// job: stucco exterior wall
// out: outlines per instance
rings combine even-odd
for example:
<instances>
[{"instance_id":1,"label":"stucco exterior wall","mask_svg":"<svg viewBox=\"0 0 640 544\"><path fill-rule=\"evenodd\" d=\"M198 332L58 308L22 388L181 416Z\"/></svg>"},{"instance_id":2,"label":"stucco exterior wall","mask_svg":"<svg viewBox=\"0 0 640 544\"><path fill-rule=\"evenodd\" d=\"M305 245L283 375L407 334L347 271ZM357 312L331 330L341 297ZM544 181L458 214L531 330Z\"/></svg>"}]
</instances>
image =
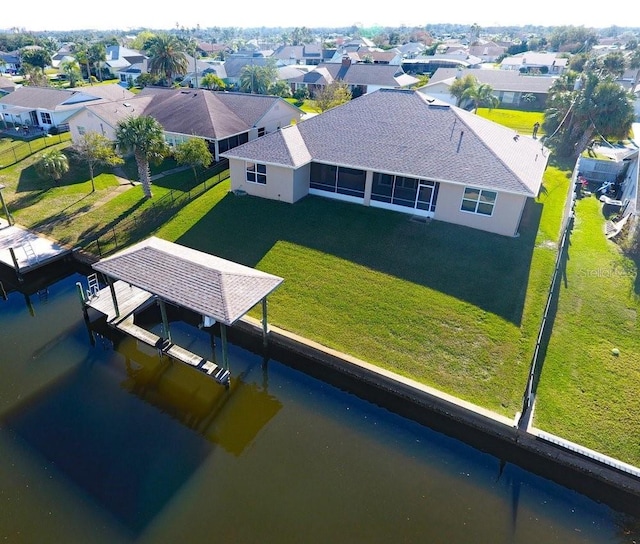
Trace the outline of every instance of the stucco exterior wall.
<instances>
[{"instance_id":1,"label":"stucco exterior wall","mask_svg":"<svg viewBox=\"0 0 640 544\"><path fill-rule=\"evenodd\" d=\"M81 130L85 133L90 132L94 132L102 135L115 142L115 128L107 123L90 111L83 109L69 119L69 126L73 142L77 143L79 139L82 135Z\"/></svg>"},{"instance_id":2,"label":"stucco exterior wall","mask_svg":"<svg viewBox=\"0 0 640 544\"><path fill-rule=\"evenodd\" d=\"M283 101L278 101L265 115L258 123L258 127L264 127L267 133L273 132L279 129L300 121L303 112L297 108L291 106L287 103Z\"/></svg>"},{"instance_id":3,"label":"stucco exterior wall","mask_svg":"<svg viewBox=\"0 0 640 544\"><path fill-rule=\"evenodd\" d=\"M507 236L516 236L523 209L527 199L525 196L506 193L498 193L492 215L488 216L461 211L461 205L465 187L460 185L447 184L441 183L435 212L434 219L449 222Z\"/></svg>"},{"instance_id":4,"label":"stucco exterior wall","mask_svg":"<svg viewBox=\"0 0 640 544\"><path fill-rule=\"evenodd\" d=\"M233 191L240 190L244 191L248 194L254 196L291 203L295 202L301 191L300 184L300 180L298 180L298 188L294 182L294 172L292 169L268 165L266 167L266 184L253 183L246 181L246 166L244 160L230 159L229 164L231 183L231 188Z\"/></svg>"}]
</instances>

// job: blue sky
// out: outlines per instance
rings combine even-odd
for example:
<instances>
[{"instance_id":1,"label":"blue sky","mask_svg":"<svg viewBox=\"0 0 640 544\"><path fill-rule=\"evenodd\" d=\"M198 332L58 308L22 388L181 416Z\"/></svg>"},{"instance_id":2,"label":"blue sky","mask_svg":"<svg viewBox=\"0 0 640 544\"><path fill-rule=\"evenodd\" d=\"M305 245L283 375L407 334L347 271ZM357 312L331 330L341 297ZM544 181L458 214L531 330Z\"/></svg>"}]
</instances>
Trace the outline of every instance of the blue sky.
<instances>
[{"instance_id":1,"label":"blue sky","mask_svg":"<svg viewBox=\"0 0 640 544\"><path fill-rule=\"evenodd\" d=\"M178 12L176 3L137 1L112 0L103 4L90 3L85 0L67 0L61 4L44 0L37 0L35 5L18 14L16 8L1 10L0 27L6 28L17 27L29 30L124 29L134 28L167 29L177 25L191 28L199 24L202 28L214 26L258 27L262 26L303 27L371 25L396 26L403 24L411 26L439 23L451 23L507 26L531 24L548 26L557 25L568 25L592 27L625 26L640 27L640 9L628 14L622 11L622 4L614 10L605 10L600 6L591 9L584 2L549 0L539 0L522 4L508 0L495 0L488 2L461 0L454 2L405 2L398 4L373 1L368 8L365 2L335 2L331 0L285 3L262 0L245 0L237 11L233 5L198 1L186 3L182 12Z\"/></svg>"}]
</instances>

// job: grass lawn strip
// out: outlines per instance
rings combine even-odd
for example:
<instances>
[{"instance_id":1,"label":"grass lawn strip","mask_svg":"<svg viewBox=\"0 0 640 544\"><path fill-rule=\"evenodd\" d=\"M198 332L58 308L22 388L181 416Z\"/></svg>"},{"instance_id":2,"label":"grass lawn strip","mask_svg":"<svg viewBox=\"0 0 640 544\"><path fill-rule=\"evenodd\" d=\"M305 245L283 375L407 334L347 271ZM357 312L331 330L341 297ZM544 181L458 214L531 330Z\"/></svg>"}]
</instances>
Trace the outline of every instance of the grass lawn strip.
<instances>
[{"instance_id":1,"label":"grass lawn strip","mask_svg":"<svg viewBox=\"0 0 640 544\"><path fill-rule=\"evenodd\" d=\"M559 305L538 391L534 425L539 428L635 465L640 465L640 443L637 438L640 433L638 385L640 381L640 300L636 279L637 271L633 262L621 255L616 244L606 239L603 233L604 218L601 212L601 203L594 197L577 201L575 227L572 235L566 274L560 292ZM612 353L613 347L620 350L619 357Z\"/></svg>"}]
</instances>

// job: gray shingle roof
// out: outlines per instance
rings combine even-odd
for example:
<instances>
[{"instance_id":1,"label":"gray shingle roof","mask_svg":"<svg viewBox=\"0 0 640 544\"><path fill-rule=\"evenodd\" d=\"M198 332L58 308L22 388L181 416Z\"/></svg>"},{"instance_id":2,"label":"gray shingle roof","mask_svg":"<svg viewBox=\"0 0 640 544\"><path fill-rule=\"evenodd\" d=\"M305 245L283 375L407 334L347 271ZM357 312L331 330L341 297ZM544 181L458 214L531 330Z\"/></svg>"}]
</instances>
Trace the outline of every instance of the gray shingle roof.
<instances>
[{"instance_id":1,"label":"gray shingle roof","mask_svg":"<svg viewBox=\"0 0 640 544\"><path fill-rule=\"evenodd\" d=\"M247 131L256 126L265 114L278 102L285 102L278 97L243 93L216 92L202 89L175 89L146 87L134 99L127 101L135 106L138 101L143 99L147 101L141 107L144 114L154 117L166 131L189 135L194 134L204 138L221 139Z\"/></svg>"},{"instance_id":2,"label":"gray shingle roof","mask_svg":"<svg viewBox=\"0 0 640 544\"><path fill-rule=\"evenodd\" d=\"M2 99L2 103L9 105L30 108L37 108L52 111L58 111L81 107L86 104L103 102L132 97L133 93L115 84L113 85L99 85L87 87L80 90L69 90L46 87L25 86L17 89Z\"/></svg>"},{"instance_id":3,"label":"gray shingle roof","mask_svg":"<svg viewBox=\"0 0 640 544\"><path fill-rule=\"evenodd\" d=\"M119 279L158 296L164 300L203 315L212 317L218 321L227 325L233 324L282 283L282 278L224 259L155 237L150 238L93 265L94 269L112 278Z\"/></svg>"},{"instance_id":4,"label":"gray shingle roof","mask_svg":"<svg viewBox=\"0 0 640 544\"><path fill-rule=\"evenodd\" d=\"M350 85L375 85L392 88L407 86L417 82L416 78L405 73L400 66L384 64L353 63L348 66L344 66L340 63L325 63L320 65L315 69L302 77L290 80L295 83L320 84L326 84L334 80L339 79Z\"/></svg>"},{"instance_id":5,"label":"gray shingle roof","mask_svg":"<svg viewBox=\"0 0 640 544\"><path fill-rule=\"evenodd\" d=\"M459 71L457 68L438 68L429 81L429 85L454 78L459 74L462 77L469 75L473 75L481 84L489 84L496 91L528 92L535 93L548 93L549 89L558 77L544 76L532 76L522 75L517 71L506 70L476 69L463 69Z\"/></svg>"},{"instance_id":6,"label":"gray shingle roof","mask_svg":"<svg viewBox=\"0 0 640 544\"><path fill-rule=\"evenodd\" d=\"M296 168L311 161L467 185L471 185L530 196L537 196L548 157L548 151L536 140L519 136L512 130L458 108L433 101L416 91L381 89L314 117L228 151L223 156Z\"/></svg>"}]
</instances>

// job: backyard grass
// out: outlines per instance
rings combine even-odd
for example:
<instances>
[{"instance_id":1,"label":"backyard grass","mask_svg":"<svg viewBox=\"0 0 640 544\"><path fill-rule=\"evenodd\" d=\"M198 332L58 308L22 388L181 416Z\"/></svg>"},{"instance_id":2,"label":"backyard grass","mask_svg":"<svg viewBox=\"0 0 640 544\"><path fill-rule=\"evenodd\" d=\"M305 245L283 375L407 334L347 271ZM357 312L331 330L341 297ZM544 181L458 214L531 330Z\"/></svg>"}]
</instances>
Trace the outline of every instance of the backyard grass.
<instances>
[{"instance_id":1,"label":"backyard grass","mask_svg":"<svg viewBox=\"0 0 640 544\"><path fill-rule=\"evenodd\" d=\"M525 135L531 135L533 131L533 126L537 121L541 126L545 115L541 112L528 112L516 110L479 108L477 114L485 118L513 129L519 133ZM543 136L544 133L541 127L538 133L538 137Z\"/></svg>"},{"instance_id":2,"label":"backyard grass","mask_svg":"<svg viewBox=\"0 0 640 544\"><path fill-rule=\"evenodd\" d=\"M134 232L138 239L153 234L282 276L286 281L270 297L270 323L513 418L519 409L556 255L561 219L570 182L570 168L549 165L540 196L526 207L520 238L508 238L435 221L420 224L401 214L309 196L295 205L230 194L228 182L222 182L179 211L158 231L150 226ZM540 428L634 464L640 464L640 449L637 440L640 400L636 392L640 369L640 349L638 320L640 284L635 267L602 235L603 217L595 197L578 201L576 222L553 332L539 383L534 424ZM92 194L86 171L76 165L58 186L38 179L33 168L36 155L0 171L0 183L6 184L3 194L18 223L46 231L59 240L73 245L115 227L171 191L188 191L196 182L190 169L155 181L153 200L144 200L140 186L116 194L118 181L109 171L96 176L96 191ZM512 127L532 125L536 118L510 111L501 121ZM167 161L159 169L175 166Z\"/></svg>"},{"instance_id":3,"label":"backyard grass","mask_svg":"<svg viewBox=\"0 0 640 544\"><path fill-rule=\"evenodd\" d=\"M533 347L553 266L561 210L568 185L567 175L550 168L549 189L528 207L520 238L507 238L436 221L425 224L411 221L406 215L309 196L295 205L228 193L224 183L183 209L156 234L164 238L282 276L285 283L270 297L270 320L273 324L511 417L519 410Z\"/></svg>"},{"instance_id":4,"label":"backyard grass","mask_svg":"<svg viewBox=\"0 0 640 544\"><path fill-rule=\"evenodd\" d=\"M537 393L534 425L539 428L640 467L640 418L640 396L637 391L640 378L640 280L635 263L621 255L617 245L605 238L602 205L594 196L577 201L575 227L572 234L565 276L561 285L558 308ZM614 354L613 349L619 350L619 356Z\"/></svg>"}]
</instances>

